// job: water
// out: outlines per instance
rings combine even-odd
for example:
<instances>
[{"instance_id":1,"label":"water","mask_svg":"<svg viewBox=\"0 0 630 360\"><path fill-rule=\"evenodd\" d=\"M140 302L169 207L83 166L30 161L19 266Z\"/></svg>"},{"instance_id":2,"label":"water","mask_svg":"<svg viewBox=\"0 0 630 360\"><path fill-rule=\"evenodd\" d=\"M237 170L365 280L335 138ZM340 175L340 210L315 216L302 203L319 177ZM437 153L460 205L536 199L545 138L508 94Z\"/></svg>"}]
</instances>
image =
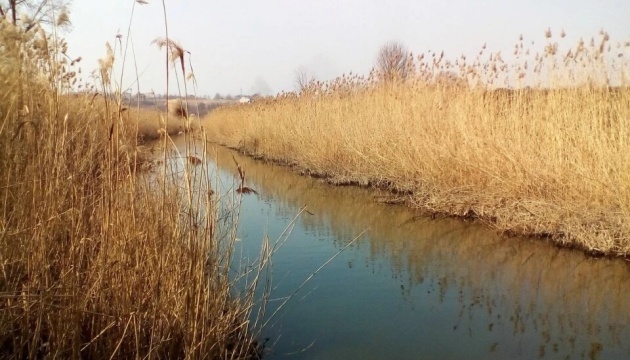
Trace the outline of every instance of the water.
<instances>
[{"instance_id":1,"label":"water","mask_svg":"<svg viewBox=\"0 0 630 360\"><path fill-rule=\"evenodd\" d=\"M539 240L503 237L479 225L452 220L432 220L416 217L412 211L403 207L378 203L373 192L364 189L333 187L314 179L299 176L285 168L252 160L222 148L215 148L209 156L217 160L206 165L215 169L224 183L233 184L232 177L238 175L232 156L245 168L247 186L254 188L260 194L244 196L241 211L237 255L252 261L259 256L262 239L266 236L274 243L304 205L308 211L297 217L289 237L273 255L271 300L267 306L265 321L292 294L299 290L269 321L260 336L269 339L266 359L621 359L630 358L630 265L627 261L589 258L577 251L561 250ZM335 258L300 288L306 279L337 253Z\"/></svg>"}]
</instances>

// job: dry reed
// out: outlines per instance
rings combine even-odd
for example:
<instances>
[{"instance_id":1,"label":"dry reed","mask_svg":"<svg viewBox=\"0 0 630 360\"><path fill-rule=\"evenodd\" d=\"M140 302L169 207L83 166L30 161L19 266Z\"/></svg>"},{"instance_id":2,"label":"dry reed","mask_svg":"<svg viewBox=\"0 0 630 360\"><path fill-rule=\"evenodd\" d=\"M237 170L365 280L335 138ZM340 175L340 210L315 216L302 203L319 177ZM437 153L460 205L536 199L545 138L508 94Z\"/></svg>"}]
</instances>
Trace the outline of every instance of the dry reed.
<instances>
[{"instance_id":1,"label":"dry reed","mask_svg":"<svg viewBox=\"0 0 630 360\"><path fill-rule=\"evenodd\" d=\"M299 93L280 94L275 98L246 105L216 110L202 121L212 140L256 155L298 167L304 172L325 177L332 182L375 186L393 191L395 199L427 212L477 218L503 231L550 237L562 246L579 247L590 252L624 256L630 252L630 93L628 89L628 43L613 44L605 31L587 45L582 40L564 54L561 41L548 30L542 53L525 48L522 36L509 58L500 52L488 53L485 44L476 58L447 59L443 53L429 52L408 61L413 76L384 82L376 70L367 76L349 75L324 83L313 81Z\"/></svg>"},{"instance_id":2,"label":"dry reed","mask_svg":"<svg viewBox=\"0 0 630 360\"><path fill-rule=\"evenodd\" d=\"M184 169L190 181L178 187L166 177L141 173L142 166L148 164L147 156L136 143L138 129L128 118L130 110L122 108L121 96L74 95L78 61L66 61L67 44L37 24L29 31L0 17L0 348L4 358L81 358L128 357L145 358L246 358L258 356L257 347L247 322L252 300L233 297L228 265L234 238L229 229L219 227L218 208L221 201L219 195L194 196L195 183L208 183L208 174L190 164ZM113 51L109 48L97 74L103 94L116 94L112 86ZM235 226L236 218L221 219L221 224Z\"/></svg>"}]
</instances>

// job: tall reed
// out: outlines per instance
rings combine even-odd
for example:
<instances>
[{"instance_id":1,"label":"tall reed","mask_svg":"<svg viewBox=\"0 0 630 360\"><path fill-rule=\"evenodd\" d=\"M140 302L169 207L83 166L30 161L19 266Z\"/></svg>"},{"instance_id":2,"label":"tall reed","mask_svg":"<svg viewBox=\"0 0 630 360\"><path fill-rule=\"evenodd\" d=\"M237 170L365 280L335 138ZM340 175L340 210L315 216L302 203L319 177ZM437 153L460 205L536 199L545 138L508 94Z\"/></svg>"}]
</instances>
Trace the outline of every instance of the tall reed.
<instances>
[{"instance_id":1,"label":"tall reed","mask_svg":"<svg viewBox=\"0 0 630 360\"><path fill-rule=\"evenodd\" d=\"M0 348L4 358L102 358L106 357L169 358L249 358L258 356L258 349L247 322L253 299L238 299L233 293L228 260L235 234L219 225L236 226L236 218L220 219L218 209L222 196L206 191L203 196L193 196L193 187L210 182L207 171L188 165L182 170L190 180L182 186L154 172L142 172L152 166L151 156L136 145L136 130L128 121L129 110L122 107L120 92L110 89L113 53L110 49L101 62L100 74L101 92L75 93L75 78L79 72L77 62L66 59L67 44L53 32L36 23L30 30L0 17Z\"/></svg>"},{"instance_id":2,"label":"tall reed","mask_svg":"<svg viewBox=\"0 0 630 360\"><path fill-rule=\"evenodd\" d=\"M604 31L589 43L582 41L562 51L564 33L555 36L548 29L544 47L539 53L525 47L522 36L509 58L500 52L488 53L485 44L476 58L447 59L443 52L430 52L409 59L410 76L388 80L375 70L367 76L346 75L329 82L313 81L299 93L286 93L247 105L218 109L203 120L213 140L253 154L296 166L305 172L325 177L333 182L376 186L394 191L393 201L402 201L425 212L478 218L503 231L546 236L563 245L579 247L591 252L627 256L630 250L630 92L628 88L628 61L630 42L614 43Z\"/></svg>"}]
</instances>

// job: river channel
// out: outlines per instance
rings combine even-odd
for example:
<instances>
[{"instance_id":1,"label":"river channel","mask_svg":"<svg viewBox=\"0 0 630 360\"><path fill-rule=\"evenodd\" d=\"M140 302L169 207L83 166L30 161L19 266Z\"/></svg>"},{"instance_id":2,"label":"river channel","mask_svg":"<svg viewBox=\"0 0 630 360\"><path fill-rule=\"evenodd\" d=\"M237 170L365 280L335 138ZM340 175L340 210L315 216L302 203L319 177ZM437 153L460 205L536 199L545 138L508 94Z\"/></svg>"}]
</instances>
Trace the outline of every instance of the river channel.
<instances>
[{"instance_id":1,"label":"river channel","mask_svg":"<svg viewBox=\"0 0 630 360\"><path fill-rule=\"evenodd\" d=\"M559 249L541 240L502 236L482 225L447 219L434 220L416 217L413 211L402 206L379 203L373 191L359 188L330 186L319 180L301 176L286 168L247 158L225 148L209 145L206 165L222 184L236 184L237 170L233 156L246 172L246 185L259 192L242 197L236 255L246 263L258 258L265 235L273 243L293 224L288 238L273 255L270 275L271 289L264 320L269 320L259 336L268 342L265 359L630 359L630 263L623 260L591 258L578 251ZM180 139L178 147L185 151Z\"/></svg>"}]
</instances>

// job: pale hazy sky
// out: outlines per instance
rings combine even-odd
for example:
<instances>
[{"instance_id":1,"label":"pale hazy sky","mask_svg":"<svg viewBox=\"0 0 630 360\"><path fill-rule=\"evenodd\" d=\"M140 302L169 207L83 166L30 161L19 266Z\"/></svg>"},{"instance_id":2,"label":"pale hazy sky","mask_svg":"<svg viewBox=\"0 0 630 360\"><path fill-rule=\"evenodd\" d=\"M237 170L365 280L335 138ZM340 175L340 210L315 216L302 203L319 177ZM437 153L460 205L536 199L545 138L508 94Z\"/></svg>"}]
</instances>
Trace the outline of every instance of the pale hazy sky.
<instances>
[{"instance_id":1,"label":"pale hazy sky","mask_svg":"<svg viewBox=\"0 0 630 360\"><path fill-rule=\"evenodd\" d=\"M295 70L302 67L322 81L350 72L367 74L373 65L379 47L390 39L401 42L414 53L445 50L447 57L476 53L485 42L492 51L511 50L522 33L528 43L535 42L534 49L541 49L545 43L544 32L549 27L557 35L563 28L568 36L562 41L573 44L580 36L590 40L603 27L610 35L612 41L630 41L630 0L541 0L519 1L495 0L432 0L422 1L400 0L381 1L371 0L302 0L234 1L166 0L169 36L192 53L192 63L201 95L252 93L268 88L273 94L283 90L294 90ZM97 59L105 55L105 42L113 44L117 34L122 34L124 46L130 21L133 0L74 0L71 9L72 30L67 36L70 57L83 56L82 67L84 75L97 67ZM131 27L131 34L142 92L165 93L165 72L164 55L151 43L153 39L165 36L162 0L148 0L148 5L136 4ZM128 87L136 77L132 52L130 48L122 87Z\"/></svg>"}]
</instances>

